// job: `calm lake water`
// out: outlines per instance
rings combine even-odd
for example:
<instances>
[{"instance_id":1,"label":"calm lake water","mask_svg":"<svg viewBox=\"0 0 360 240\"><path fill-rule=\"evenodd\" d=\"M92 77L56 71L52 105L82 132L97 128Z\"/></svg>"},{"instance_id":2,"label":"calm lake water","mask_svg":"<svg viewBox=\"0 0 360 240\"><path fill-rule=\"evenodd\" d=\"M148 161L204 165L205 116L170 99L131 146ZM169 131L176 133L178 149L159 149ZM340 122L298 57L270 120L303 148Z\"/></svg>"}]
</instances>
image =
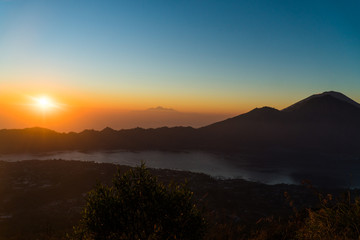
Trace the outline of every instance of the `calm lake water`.
<instances>
[{"instance_id":1,"label":"calm lake water","mask_svg":"<svg viewBox=\"0 0 360 240\"><path fill-rule=\"evenodd\" d=\"M130 152L126 151L96 152L80 152L72 151L70 152L55 152L41 155L33 154L0 155L0 160L5 161L17 161L39 159L37 160L60 159L67 160L90 161L101 163L111 163L132 166L137 166L144 162L146 166L151 168L168 169L187 171L200 173L204 173L217 178L237 178L269 184L285 183L290 184L298 183L292 178L288 169L272 169L268 166L265 168L251 166L247 160L237 158L233 156L232 157L204 152L197 151L187 152L172 152L152 151Z\"/></svg>"},{"instance_id":2,"label":"calm lake water","mask_svg":"<svg viewBox=\"0 0 360 240\"><path fill-rule=\"evenodd\" d=\"M146 166L151 168L181 170L206 174L217 178L232 179L236 178L269 184L277 184L281 183L290 184L301 184L301 181L305 179L310 180L314 185L318 185L330 187L360 187L360 163L359 159L347 160L336 157L330 161L330 157L324 160L310 160L306 157L301 157L295 161L289 161L292 157L286 158L270 158L266 157L259 161L246 157L238 155L224 155L198 151L182 152L142 151L138 152L120 151L79 152L75 151L68 152L56 152L44 154L33 154L0 155L0 160L4 161L39 160L60 159L67 160L90 161L101 163L109 163L132 166L137 166L144 162Z\"/></svg>"}]
</instances>

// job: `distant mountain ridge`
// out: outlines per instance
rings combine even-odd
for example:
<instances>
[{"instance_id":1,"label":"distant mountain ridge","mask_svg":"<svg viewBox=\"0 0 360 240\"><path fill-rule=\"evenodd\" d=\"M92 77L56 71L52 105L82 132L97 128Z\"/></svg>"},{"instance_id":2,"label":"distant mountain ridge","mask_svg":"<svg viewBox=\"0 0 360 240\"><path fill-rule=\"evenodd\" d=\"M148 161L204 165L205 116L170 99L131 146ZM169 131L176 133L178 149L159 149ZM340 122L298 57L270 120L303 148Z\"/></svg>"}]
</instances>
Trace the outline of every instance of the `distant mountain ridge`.
<instances>
[{"instance_id":1,"label":"distant mountain ridge","mask_svg":"<svg viewBox=\"0 0 360 240\"><path fill-rule=\"evenodd\" d=\"M171 108L167 108L160 106L158 106L154 108L150 108L146 110L155 111L175 111L175 110Z\"/></svg>"},{"instance_id":2,"label":"distant mountain ridge","mask_svg":"<svg viewBox=\"0 0 360 240\"><path fill-rule=\"evenodd\" d=\"M196 129L191 127L165 127L153 129L146 129L138 128L122 130L116 130L106 127L102 131L88 130L78 133L59 133L49 130L38 128L15 130L0 130L0 153L16 153L73 150L89 151L114 149L133 150L198 150L220 152L228 152L262 154L272 154L276 152L287 152L317 154L360 154L360 105L356 102L341 93L330 91L308 97L282 110L269 107L256 108L246 113Z\"/></svg>"}]
</instances>

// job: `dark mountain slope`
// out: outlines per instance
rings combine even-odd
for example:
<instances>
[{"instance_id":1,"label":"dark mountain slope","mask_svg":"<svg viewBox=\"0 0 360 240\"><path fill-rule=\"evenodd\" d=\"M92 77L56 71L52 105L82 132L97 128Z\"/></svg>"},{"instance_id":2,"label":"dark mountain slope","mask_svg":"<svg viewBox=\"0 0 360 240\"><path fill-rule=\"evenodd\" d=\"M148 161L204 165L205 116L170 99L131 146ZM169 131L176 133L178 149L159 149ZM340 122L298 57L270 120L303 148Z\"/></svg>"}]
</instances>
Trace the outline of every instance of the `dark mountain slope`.
<instances>
[{"instance_id":1,"label":"dark mountain slope","mask_svg":"<svg viewBox=\"0 0 360 240\"><path fill-rule=\"evenodd\" d=\"M360 117L360 108L356 106L356 105L340 99L331 95L327 94L320 96L309 99L307 101L303 101L293 105L287 108L282 111L296 118L301 121L313 121L330 122L347 123L351 123L355 124L359 123Z\"/></svg>"},{"instance_id":2,"label":"dark mountain slope","mask_svg":"<svg viewBox=\"0 0 360 240\"><path fill-rule=\"evenodd\" d=\"M247 122L251 122L251 123L255 122L259 123L261 122L266 123L270 123L282 120L284 114L280 111L276 109L269 107L264 107L260 108L256 108L247 113L215 123L205 127L202 128L205 129L215 129L215 128L224 130L228 129L232 131L235 128L239 128L243 127L241 125L246 123Z\"/></svg>"},{"instance_id":3,"label":"dark mountain slope","mask_svg":"<svg viewBox=\"0 0 360 240\"><path fill-rule=\"evenodd\" d=\"M325 92L325 93L312 96L289 107L281 111L267 107L256 109L244 114L199 129L204 139L209 139L216 134L216 139L210 143L211 147L225 149L228 147L242 151L246 149L263 152L272 149L284 149L302 151L341 152L358 152L360 148L360 109L357 103L343 95L335 92Z\"/></svg>"},{"instance_id":4,"label":"dark mountain slope","mask_svg":"<svg viewBox=\"0 0 360 240\"><path fill-rule=\"evenodd\" d=\"M320 94L315 94L296 103L282 110L283 111L293 111L299 108L300 108L307 103L308 103L308 101L313 99L327 97L329 96L347 103L356 107L360 109L360 104L356 102L350 98L343 94L338 92L332 91L328 91Z\"/></svg>"},{"instance_id":5,"label":"dark mountain slope","mask_svg":"<svg viewBox=\"0 0 360 240\"><path fill-rule=\"evenodd\" d=\"M117 131L109 128L101 131L89 130L85 130L79 133L58 133L50 130L38 128L18 130L0 130L0 153L35 153L53 151L73 150L90 151L118 149L137 150L168 150L191 149L197 143L189 140L194 139L196 129L189 127L178 127L170 128L165 127L156 129L145 129L139 128Z\"/></svg>"},{"instance_id":6,"label":"dark mountain slope","mask_svg":"<svg viewBox=\"0 0 360 240\"><path fill-rule=\"evenodd\" d=\"M322 94L314 95L280 111L270 107L257 108L247 113L212 124L202 128L202 129L223 130L233 131L237 129L243 129L241 130L249 129L247 123L252 126L263 124L269 125L288 124L292 125L298 123L308 124L309 122L334 123L351 123L358 124L360 119L360 105L344 95L344 98L335 97L333 94L326 94L330 92L326 92Z\"/></svg>"}]
</instances>

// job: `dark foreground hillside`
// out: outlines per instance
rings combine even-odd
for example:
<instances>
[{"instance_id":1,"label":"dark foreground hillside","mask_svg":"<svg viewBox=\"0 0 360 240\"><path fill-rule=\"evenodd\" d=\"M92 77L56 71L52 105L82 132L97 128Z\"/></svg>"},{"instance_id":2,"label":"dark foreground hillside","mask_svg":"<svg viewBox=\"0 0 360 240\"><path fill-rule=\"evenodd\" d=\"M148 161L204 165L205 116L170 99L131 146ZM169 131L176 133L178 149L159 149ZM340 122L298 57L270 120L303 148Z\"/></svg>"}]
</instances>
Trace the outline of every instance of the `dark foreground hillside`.
<instances>
[{"instance_id":1,"label":"dark foreground hillside","mask_svg":"<svg viewBox=\"0 0 360 240\"><path fill-rule=\"evenodd\" d=\"M95 184L100 182L109 184L118 167L124 172L130 167L99 163L56 160L40 161L35 160L18 162L0 162L0 239L64 239L67 232L71 232L72 226L78 223L81 210L84 206L86 193L93 188ZM218 180L202 174L168 170L151 170L152 174L157 175L160 181L167 182L173 181L182 183L186 178L189 182L189 186L194 193L196 198L204 208L209 224L209 235L226 238L227 231L232 231L226 226L237 226L237 229L255 229L257 226L256 222L261 218L273 216L278 217L285 217L292 213L292 209L284 197L284 192L288 193L294 201L295 205L300 209L312 206L317 202L316 196L310 190L303 186L285 185L276 185L272 186L241 180ZM226 231L218 231L225 228Z\"/></svg>"}]
</instances>

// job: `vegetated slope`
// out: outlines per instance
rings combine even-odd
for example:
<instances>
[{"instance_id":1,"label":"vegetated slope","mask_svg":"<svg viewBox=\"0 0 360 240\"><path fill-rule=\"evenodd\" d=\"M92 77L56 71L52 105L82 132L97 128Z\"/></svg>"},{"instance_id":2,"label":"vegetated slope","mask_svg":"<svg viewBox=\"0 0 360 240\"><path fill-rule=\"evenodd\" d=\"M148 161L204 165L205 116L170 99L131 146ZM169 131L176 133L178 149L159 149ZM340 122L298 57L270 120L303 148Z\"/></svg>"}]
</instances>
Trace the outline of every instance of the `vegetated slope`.
<instances>
[{"instance_id":1,"label":"vegetated slope","mask_svg":"<svg viewBox=\"0 0 360 240\"><path fill-rule=\"evenodd\" d=\"M33 128L18 130L0 130L0 153L36 153L52 151L72 150L91 151L116 149L139 150L148 150L152 149L161 150L174 150L184 148L191 147L188 141L189 137L193 136L196 130L190 127L178 127L170 128L165 127L156 129L145 129L139 128L124 130L114 130L106 127L103 131L89 130L85 130L79 133L69 132L71 133L58 133L47 129L39 128Z\"/></svg>"},{"instance_id":2,"label":"vegetated slope","mask_svg":"<svg viewBox=\"0 0 360 240\"><path fill-rule=\"evenodd\" d=\"M0 162L0 193L2 197L0 204L0 240L23 239L65 239L66 232L71 232L74 225L78 224L81 212L85 205L87 193L99 183L109 184L118 167L123 174L130 167L111 164L101 164L89 162L54 160L42 161L30 160L18 162ZM205 208L211 225L208 230L213 233L219 231L221 236L226 237L226 233L220 232L224 224L236 224L240 226L251 225L255 227L259 218L271 216L286 216L291 213L291 209L286 202L283 193L288 192L296 201L297 207L302 208L309 207L316 202L316 198L305 186L283 185L275 185L271 186L239 179L227 180L214 179L206 175L180 171L151 169L151 173L159 177L159 181L166 183L174 182L183 183L187 178L189 187L194 193L196 198ZM334 192L340 191L333 188Z\"/></svg>"},{"instance_id":3,"label":"vegetated slope","mask_svg":"<svg viewBox=\"0 0 360 240\"><path fill-rule=\"evenodd\" d=\"M88 130L78 133L58 133L50 130L39 128L34 128L19 130L0 130L0 153L10 153L41 152L63 150L81 150L85 151L117 149L136 150L197 150L246 153L248 152L265 153L276 151L284 151L335 154L360 154L360 109L359 104L342 94L334 92L326 92L311 96L281 111L270 107L257 108L247 113L197 129L189 127L181 127L149 129L138 128L123 130L114 130L110 128L106 128L101 131Z\"/></svg>"}]
</instances>

